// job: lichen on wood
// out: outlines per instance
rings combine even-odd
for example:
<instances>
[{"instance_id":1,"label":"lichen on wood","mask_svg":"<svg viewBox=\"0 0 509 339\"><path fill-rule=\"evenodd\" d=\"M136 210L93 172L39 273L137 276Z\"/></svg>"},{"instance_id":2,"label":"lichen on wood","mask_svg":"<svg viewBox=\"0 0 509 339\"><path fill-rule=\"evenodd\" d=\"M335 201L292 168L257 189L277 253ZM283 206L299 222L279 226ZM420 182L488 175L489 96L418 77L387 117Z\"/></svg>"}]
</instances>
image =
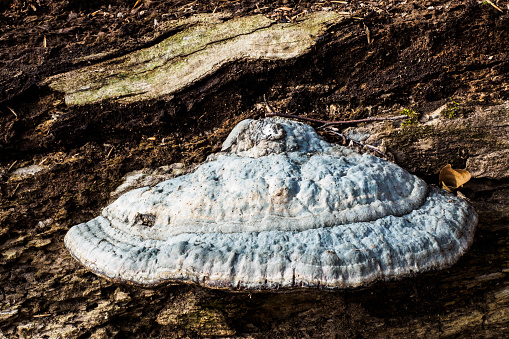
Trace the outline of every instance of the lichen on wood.
<instances>
[{"instance_id":1,"label":"lichen on wood","mask_svg":"<svg viewBox=\"0 0 509 339\"><path fill-rule=\"evenodd\" d=\"M340 20L340 16L333 12L316 12L294 23L277 23L261 15L236 18L219 23L213 14L209 23L204 20L168 38L154 46L139 50L118 58L49 78L44 83L54 90L64 92L67 105L78 105L111 99L130 102L168 95L180 90L213 73L227 63L244 59L265 59L284 60L297 57L307 52L329 25Z\"/></svg>"}]
</instances>

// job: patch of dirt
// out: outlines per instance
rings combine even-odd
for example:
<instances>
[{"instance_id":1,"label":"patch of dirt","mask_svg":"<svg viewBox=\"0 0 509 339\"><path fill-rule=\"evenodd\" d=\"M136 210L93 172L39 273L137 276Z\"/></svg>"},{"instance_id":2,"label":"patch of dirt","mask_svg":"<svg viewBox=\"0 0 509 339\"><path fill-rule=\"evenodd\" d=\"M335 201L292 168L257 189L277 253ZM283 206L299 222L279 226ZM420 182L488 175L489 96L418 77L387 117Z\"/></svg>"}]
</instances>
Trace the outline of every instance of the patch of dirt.
<instances>
[{"instance_id":1,"label":"patch of dirt","mask_svg":"<svg viewBox=\"0 0 509 339\"><path fill-rule=\"evenodd\" d=\"M232 127L243 118L264 116L263 94L278 111L321 119L338 120L397 114L405 107L425 114L455 100L468 115L469 106L491 106L509 100L509 1L496 2L502 13L490 5L474 1L236 1L136 1L16 0L0 3L0 224L0 333L10 337L48 336L53 337L166 337L228 335L266 337L269 332L282 336L373 336L497 336L509 331L499 310L507 310L507 266L509 233L505 219L493 227L485 220L470 252L452 269L400 282L380 283L367 289L333 293L315 291L283 294L249 294L207 290L193 286L169 286L155 291L114 284L91 274L73 261L63 245L63 238L69 227L98 215L127 172L179 162L196 163L218 149ZM331 10L350 13L345 21L331 28L310 53L296 60L284 62L247 61L226 65L217 73L169 98L128 104L104 103L74 107L66 107L62 95L39 85L44 78L153 45L174 33L169 21L198 13L224 11L240 16L260 13L284 22L310 11ZM480 199L478 206L496 199L493 190L508 190L506 180L475 182L470 196ZM42 170L27 176L13 176L15 170L35 164ZM424 171L419 174L431 177L437 173ZM176 310L165 308L175 303Z\"/></svg>"}]
</instances>

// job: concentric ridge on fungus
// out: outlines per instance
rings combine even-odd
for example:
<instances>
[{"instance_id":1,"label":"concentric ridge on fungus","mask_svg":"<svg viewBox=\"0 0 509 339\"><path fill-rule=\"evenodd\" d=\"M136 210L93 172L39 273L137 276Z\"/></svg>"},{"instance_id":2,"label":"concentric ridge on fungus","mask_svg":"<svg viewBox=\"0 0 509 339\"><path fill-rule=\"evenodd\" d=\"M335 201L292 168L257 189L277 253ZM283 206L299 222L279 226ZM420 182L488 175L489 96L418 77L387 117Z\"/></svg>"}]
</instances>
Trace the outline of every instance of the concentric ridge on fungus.
<instances>
[{"instance_id":1,"label":"concentric ridge on fungus","mask_svg":"<svg viewBox=\"0 0 509 339\"><path fill-rule=\"evenodd\" d=\"M225 141L221 152L213 155L194 172L148 187L136 189L123 195L103 210L102 215L90 221L72 227L64 239L72 255L95 273L114 280L150 286L170 281L193 282L208 286L256 289L303 286L329 288L355 287L380 279L389 279L451 265L466 251L472 240L477 218L475 210L462 199L435 187L428 187L425 182L394 164L366 154L361 155L345 147L330 144L321 139L309 125L277 118L246 120L236 126Z\"/></svg>"}]
</instances>

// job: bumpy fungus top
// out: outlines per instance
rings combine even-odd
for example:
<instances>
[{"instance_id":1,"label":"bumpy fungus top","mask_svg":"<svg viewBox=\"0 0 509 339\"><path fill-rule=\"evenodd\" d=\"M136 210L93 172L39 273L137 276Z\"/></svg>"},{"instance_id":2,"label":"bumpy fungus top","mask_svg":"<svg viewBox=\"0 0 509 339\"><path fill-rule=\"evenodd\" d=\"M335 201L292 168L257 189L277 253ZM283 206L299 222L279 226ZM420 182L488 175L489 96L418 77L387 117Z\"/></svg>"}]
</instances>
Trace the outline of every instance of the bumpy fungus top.
<instances>
[{"instance_id":1,"label":"bumpy fungus top","mask_svg":"<svg viewBox=\"0 0 509 339\"><path fill-rule=\"evenodd\" d=\"M65 243L73 256L96 273L114 280L146 285L155 285L169 281L194 282L208 286L256 289L307 286L330 288L354 287L379 279L388 279L451 265L466 251L472 240L477 218L475 210L464 201L442 190L428 186L421 180L394 164L366 154L361 155L345 147L330 144L322 140L309 125L270 117L261 121L245 120L235 127L224 143L221 152L213 155L193 173L129 192L104 209L102 215L88 222L73 226L66 236Z\"/></svg>"}]
</instances>

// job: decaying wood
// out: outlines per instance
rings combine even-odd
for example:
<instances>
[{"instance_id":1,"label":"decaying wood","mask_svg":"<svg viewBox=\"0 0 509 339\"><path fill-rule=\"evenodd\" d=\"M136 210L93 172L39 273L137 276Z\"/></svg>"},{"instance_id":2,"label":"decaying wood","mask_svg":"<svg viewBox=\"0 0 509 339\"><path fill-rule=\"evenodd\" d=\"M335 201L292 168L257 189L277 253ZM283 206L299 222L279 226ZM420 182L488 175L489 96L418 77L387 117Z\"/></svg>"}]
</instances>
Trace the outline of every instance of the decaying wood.
<instances>
[{"instance_id":1,"label":"decaying wood","mask_svg":"<svg viewBox=\"0 0 509 339\"><path fill-rule=\"evenodd\" d=\"M40 338L183 337L210 336L269 337L502 337L508 334L509 296L509 162L508 153L509 117L508 88L507 18L490 7L453 1L439 5L403 7L390 14L380 13L369 16L371 44L367 45L363 22L344 18L332 25L320 24L315 37L308 34L304 51L284 60L232 59L178 89L161 93L141 91L117 101L118 93L106 98L81 101L70 97L107 86L104 75L113 67L111 82L123 81L119 74L141 71L127 61L131 54L97 63L97 54L74 65L74 69L43 80L30 92L20 94L7 104L16 114L2 108L0 140L0 337ZM332 121L364 122L361 126L334 125L342 135L394 157L395 163L437 185L439 171L446 164L469 170L473 178L459 190L478 209L480 220L473 246L459 262L448 269L398 281L376 283L365 288L331 292L308 290L251 293L208 289L190 285L172 285L153 290L111 282L88 272L71 257L62 242L69 227L99 214L127 173L135 171L136 181L153 186L157 181L143 181L147 172L162 180L185 172L219 148L221 142L237 121L264 116L263 95L268 95L282 112L305 112L316 119L306 121L322 124ZM410 107L426 116L416 125L401 126L397 121L379 121L390 112ZM449 103L452 98L460 104L453 120L434 110ZM299 24L304 16L284 25L260 18L270 29ZM23 169L38 164L38 170L21 175ZM202 18L185 26L207 25Z\"/></svg>"},{"instance_id":2,"label":"decaying wood","mask_svg":"<svg viewBox=\"0 0 509 339\"><path fill-rule=\"evenodd\" d=\"M52 89L64 92L67 105L80 105L100 102L108 99L124 102L130 102L168 96L213 74L226 64L245 59L285 60L299 57L307 52L316 42L315 38L322 34L327 26L341 21L341 17L333 12L317 12L291 24L279 24L261 15L235 18L222 22L222 15L212 14L203 16L199 23L178 33L155 45L109 61L52 77L44 82ZM197 19L192 18L180 24L184 27Z\"/></svg>"}]
</instances>

